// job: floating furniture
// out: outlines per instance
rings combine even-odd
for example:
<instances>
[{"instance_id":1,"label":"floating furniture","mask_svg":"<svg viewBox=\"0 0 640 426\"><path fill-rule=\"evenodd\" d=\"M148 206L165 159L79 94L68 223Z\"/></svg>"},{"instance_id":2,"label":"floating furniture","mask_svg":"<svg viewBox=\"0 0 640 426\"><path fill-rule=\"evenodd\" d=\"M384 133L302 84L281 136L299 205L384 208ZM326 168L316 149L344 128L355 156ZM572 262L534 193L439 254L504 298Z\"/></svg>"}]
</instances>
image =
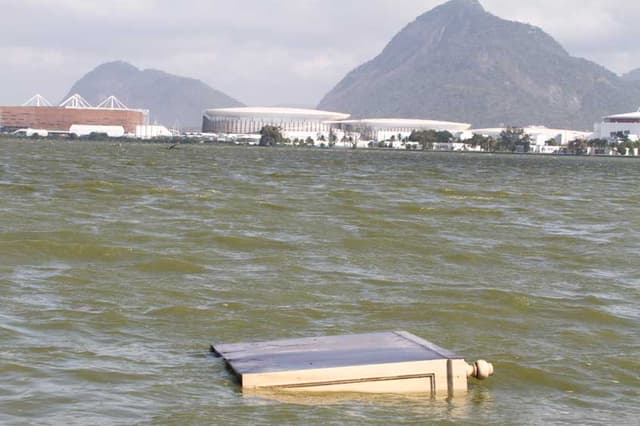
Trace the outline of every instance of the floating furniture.
<instances>
[{"instance_id":1,"label":"floating furniture","mask_svg":"<svg viewBox=\"0 0 640 426\"><path fill-rule=\"evenodd\" d=\"M463 358L409 333L399 331L395 332L285 340L268 342L212 345L211 350L218 356L223 358L245 389L259 389L272 388L290 391L305 392L407 393L453 394L467 391L469 377L485 379L493 375L493 366L485 361L479 361L471 365L466 363Z\"/></svg>"}]
</instances>

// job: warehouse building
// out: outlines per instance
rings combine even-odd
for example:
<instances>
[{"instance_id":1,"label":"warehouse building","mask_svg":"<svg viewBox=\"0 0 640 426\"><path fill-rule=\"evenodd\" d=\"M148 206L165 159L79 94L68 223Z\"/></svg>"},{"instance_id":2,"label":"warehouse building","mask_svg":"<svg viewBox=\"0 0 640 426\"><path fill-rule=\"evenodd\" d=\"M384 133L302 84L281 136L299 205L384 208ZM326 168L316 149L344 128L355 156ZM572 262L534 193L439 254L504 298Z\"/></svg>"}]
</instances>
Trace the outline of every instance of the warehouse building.
<instances>
[{"instance_id":1,"label":"warehouse building","mask_svg":"<svg viewBox=\"0 0 640 426\"><path fill-rule=\"evenodd\" d=\"M60 106L53 106L41 96L37 95L22 106L0 106L0 127L5 131L18 131L22 129L41 129L49 133L62 132L72 133L72 128L80 129L84 132L90 131L92 126L99 132L109 128L122 128L124 134L135 134L138 126L147 124L148 118L148 112L143 110L129 109L114 97L108 98L97 107L93 107L79 95L75 95L66 100Z\"/></svg>"}]
</instances>

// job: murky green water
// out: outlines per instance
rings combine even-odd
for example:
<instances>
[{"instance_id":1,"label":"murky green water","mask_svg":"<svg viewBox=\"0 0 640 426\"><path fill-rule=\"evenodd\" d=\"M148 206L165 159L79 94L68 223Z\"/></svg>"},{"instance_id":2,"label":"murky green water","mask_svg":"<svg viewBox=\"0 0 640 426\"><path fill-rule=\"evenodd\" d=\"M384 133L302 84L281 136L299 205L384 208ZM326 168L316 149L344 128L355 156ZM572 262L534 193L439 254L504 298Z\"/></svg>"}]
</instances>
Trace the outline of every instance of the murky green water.
<instances>
[{"instance_id":1,"label":"murky green water","mask_svg":"<svg viewBox=\"0 0 640 426\"><path fill-rule=\"evenodd\" d=\"M169 151L163 146L4 141L0 142L0 424L386 424L431 422L517 424L636 424L640 415L640 208L640 161L615 159L499 156L187 146ZM472 359L485 358L494 362L498 374L488 382L472 382L470 394L448 401L423 397L351 396L270 399L242 394L220 360L208 355L209 343L257 340L404 329Z\"/></svg>"}]
</instances>

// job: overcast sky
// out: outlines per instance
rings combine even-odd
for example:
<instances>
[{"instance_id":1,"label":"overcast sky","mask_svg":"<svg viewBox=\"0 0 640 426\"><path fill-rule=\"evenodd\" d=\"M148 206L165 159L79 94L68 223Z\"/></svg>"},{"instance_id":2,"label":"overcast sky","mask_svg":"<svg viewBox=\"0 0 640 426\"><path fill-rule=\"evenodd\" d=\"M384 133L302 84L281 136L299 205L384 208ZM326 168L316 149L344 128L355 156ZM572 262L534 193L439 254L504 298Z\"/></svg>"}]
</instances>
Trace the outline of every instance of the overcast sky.
<instances>
[{"instance_id":1,"label":"overcast sky","mask_svg":"<svg viewBox=\"0 0 640 426\"><path fill-rule=\"evenodd\" d=\"M419 15L444 2L440 0L63 0L0 0L0 104L21 104L37 92L54 102L59 102L74 82L99 64L114 60L124 60L140 68L154 68L185 76L197 78L249 105L266 105L313 106L351 69L377 55L396 33ZM640 0L480 0L486 9L498 16L539 26L556 38L572 55L587 58L621 74L640 66Z\"/></svg>"}]
</instances>

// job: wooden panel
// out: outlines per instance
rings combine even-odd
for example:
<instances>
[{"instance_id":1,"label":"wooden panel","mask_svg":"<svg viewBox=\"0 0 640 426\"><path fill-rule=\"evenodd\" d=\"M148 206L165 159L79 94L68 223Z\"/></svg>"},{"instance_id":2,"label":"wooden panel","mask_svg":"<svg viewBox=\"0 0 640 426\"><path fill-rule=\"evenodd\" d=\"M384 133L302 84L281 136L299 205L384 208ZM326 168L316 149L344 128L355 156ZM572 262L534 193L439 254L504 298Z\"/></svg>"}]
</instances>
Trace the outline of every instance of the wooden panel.
<instances>
[{"instance_id":1,"label":"wooden panel","mask_svg":"<svg viewBox=\"0 0 640 426\"><path fill-rule=\"evenodd\" d=\"M466 364L462 358L412 334L404 332L390 332L343 336L297 339L266 342L216 345L212 348L224 358L233 371L239 376L243 387L249 389L274 387L303 392L309 391L318 392L413 393L449 393L467 389Z\"/></svg>"},{"instance_id":2,"label":"wooden panel","mask_svg":"<svg viewBox=\"0 0 640 426\"><path fill-rule=\"evenodd\" d=\"M215 345L214 349L226 360L238 374L260 373L293 370L331 368L346 366L380 364L441 359L460 359L462 358L431 343L405 332L390 332L343 336L337 336L297 339L266 342Z\"/></svg>"},{"instance_id":3,"label":"wooden panel","mask_svg":"<svg viewBox=\"0 0 640 426\"><path fill-rule=\"evenodd\" d=\"M438 393L433 375L417 375L401 378L388 378L369 381L364 380L339 382L308 386L283 387L282 390L301 392L308 392L319 393L330 392L353 393L403 393L428 394L433 395Z\"/></svg>"},{"instance_id":4,"label":"wooden panel","mask_svg":"<svg viewBox=\"0 0 640 426\"><path fill-rule=\"evenodd\" d=\"M407 363L399 363L319 369L315 370L283 371L275 373L247 374L241 376L242 385L246 388L274 387L299 390L312 390L318 392L325 392L337 389L348 389L359 392L380 392L380 388L389 393L396 392L398 387L404 382L403 393L409 393L448 392L447 360L432 360Z\"/></svg>"}]
</instances>

